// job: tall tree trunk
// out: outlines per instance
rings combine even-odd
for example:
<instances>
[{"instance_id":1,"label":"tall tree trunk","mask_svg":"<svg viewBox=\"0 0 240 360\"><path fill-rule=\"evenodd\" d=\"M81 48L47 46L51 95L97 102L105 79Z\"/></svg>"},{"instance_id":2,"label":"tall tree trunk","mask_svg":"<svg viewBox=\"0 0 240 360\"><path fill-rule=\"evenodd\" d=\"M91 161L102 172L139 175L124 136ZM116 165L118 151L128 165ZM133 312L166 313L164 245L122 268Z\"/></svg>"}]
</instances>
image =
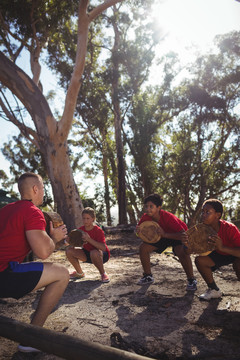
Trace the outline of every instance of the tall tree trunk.
<instances>
[{"instance_id":1,"label":"tall tree trunk","mask_svg":"<svg viewBox=\"0 0 240 360\"><path fill-rule=\"evenodd\" d=\"M114 117L115 135L117 158L118 180L117 198L118 200L118 206L119 224L127 224L126 196L125 168L124 154L121 130L121 112L120 108L118 92L119 88L119 66L118 53L120 42L120 35L119 30L117 26L116 19L113 24L114 31L115 37L113 49L112 54L113 63L112 86L112 99L114 111Z\"/></svg>"},{"instance_id":2,"label":"tall tree trunk","mask_svg":"<svg viewBox=\"0 0 240 360\"><path fill-rule=\"evenodd\" d=\"M110 210L110 197L108 181L108 163L107 154L106 150L105 141L103 141L103 157L102 164L103 168L104 184L104 196L106 208L106 212L107 224L109 226L111 226L112 222Z\"/></svg>"}]
</instances>

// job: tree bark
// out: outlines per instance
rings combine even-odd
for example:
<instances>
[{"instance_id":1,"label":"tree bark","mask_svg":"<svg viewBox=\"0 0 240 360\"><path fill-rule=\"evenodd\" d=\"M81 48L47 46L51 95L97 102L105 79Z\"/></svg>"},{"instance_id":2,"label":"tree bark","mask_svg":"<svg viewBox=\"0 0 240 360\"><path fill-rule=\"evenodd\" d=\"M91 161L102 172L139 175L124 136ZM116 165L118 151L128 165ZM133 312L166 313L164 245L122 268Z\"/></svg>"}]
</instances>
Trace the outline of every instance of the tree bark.
<instances>
[{"instance_id":1,"label":"tree bark","mask_svg":"<svg viewBox=\"0 0 240 360\"><path fill-rule=\"evenodd\" d=\"M118 92L119 86L119 66L118 53L120 42L120 34L115 19L113 25L115 38L114 42L112 58L113 59L112 82L112 99L114 111L114 117L115 135L117 158L118 187L117 192L118 206L119 224L127 224L126 196L125 168L124 154L123 147L121 128L121 112L120 108Z\"/></svg>"},{"instance_id":2,"label":"tree bark","mask_svg":"<svg viewBox=\"0 0 240 360\"><path fill-rule=\"evenodd\" d=\"M102 162L104 181L104 195L106 210L107 225L110 226L111 226L112 222L110 210L110 196L108 180L108 161L107 156L106 135L104 131L103 136L103 157Z\"/></svg>"},{"instance_id":3,"label":"tree bark","mask_svg":"<svg viewBox=\"0 0 240 360\"><path fill-rule=\"evenodd\" d=\"M47 168L47 172L52 186L54 198L57 205L57 210L61 215L69 230L79 226L82 224L81 212L83 208L82 204L73 176L68 155L67 138L71 128L78 95L81 85L81 78L84 70L87 47L89 24L103 11L115 4L124 0L106 0L96 7L89 14L87 11L89 0L79 0L78 23L78 38L76 60L74 69L66 96L64 110L61 120L57 121L53 116L46 99L36 84L39 84L39 72L34 70L35 74L33 80L16 65L0 52L0 82L5 86L23 103L30 115L35 126L35 129L31 129L31 135L27 137L38 147L44 158ZM11 120L25 136L29 132L29 128L15 118Z\"/></svg>"},{"instance_id":4,"label":"tree bark","mask_svg":"<svg viewBox=\"0 0 240 360\"><path fill-rule=\"evenodd\" d=\"M81 211L83 208L81 200L73 178L68 155L66 136L59 128L59 124L54 118L45 98L39 89L27 75L16 65L8 59L5 55L0 52L0 81L19 98L31 115L36 129L35 138L38 140L34 142L42 153L46 163L48 175L52 186L54 198L57 205L57 210L61 215L69 230L77 226L81 226Z\"/></svg>"}]
</instances>

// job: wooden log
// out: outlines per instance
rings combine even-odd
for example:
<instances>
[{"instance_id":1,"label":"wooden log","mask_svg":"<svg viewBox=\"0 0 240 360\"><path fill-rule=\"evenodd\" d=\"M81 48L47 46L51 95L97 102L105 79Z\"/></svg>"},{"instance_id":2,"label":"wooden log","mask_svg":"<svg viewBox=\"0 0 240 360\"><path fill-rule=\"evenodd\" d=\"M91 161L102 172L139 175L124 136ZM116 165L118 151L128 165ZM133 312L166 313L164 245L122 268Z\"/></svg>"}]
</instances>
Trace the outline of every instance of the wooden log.
<instances>
[{"instance_id":1,"label":"wooden log","mask_svg":"<svg viewBox=\"0 0 240 360\"><path fill-rule=\"evenodd\" d=\"M144 360L149 360L149 358L125 351L95 343L86 341L72 336L56 332L51 330L17 321L8 317L0 316L0 336L4 337L9 339L38 349L46 353L52 354L68 360Z\"/></svg>"},{"instance_id":2,"label":"wooden log","mask_svg":"<svg viewBox=\"0 0 240 360\"><path fill-rule=\"evenodd\" d=\"M123 232L128 232L130 233L135 231L136 227L136 225L134 224L121 224L123 225L118 225L115 227L107 226L103 226L103 229L106 234L115 234Z\"/></svg>"}]
</instances>

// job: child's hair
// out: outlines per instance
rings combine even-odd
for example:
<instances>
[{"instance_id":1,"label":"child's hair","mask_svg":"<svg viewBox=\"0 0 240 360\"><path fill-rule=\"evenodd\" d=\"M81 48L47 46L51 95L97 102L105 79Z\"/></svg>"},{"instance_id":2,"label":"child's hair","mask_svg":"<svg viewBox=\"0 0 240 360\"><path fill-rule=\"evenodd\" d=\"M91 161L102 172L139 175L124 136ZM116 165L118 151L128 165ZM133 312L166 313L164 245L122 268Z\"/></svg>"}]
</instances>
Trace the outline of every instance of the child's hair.
<instances>
[{"instance_id":1,"label":"child's hair","mask_svg":"<svg viewBox=\"0 0 240 360\"><path fill-rule=\"evenodd\" d=\"M82 216L83 214L87 214L89 215L93 218L95 219L96 218L96 214L94 209L90 207L88 207L84 208L84 210L82 212Z\"/></svg>"},{"instance_id":2,"label":"child's hair","mask_svg":"<svg viewBox=\"0 0 240 360\"><path fill-rule=\"evenodd\" d=\"M144 204L145 204L150 201L156 205L158 208L158 206L162 206L163 200L163 199L160 195L156 194L151 194L144 199Z\"/></svg>"},{"instance_id":3,"label":"child's hair","mask_svg":"<svg viewBox=\"0 0 240 360\"><path fill-rule=\"evenodd\" d=\"M210 199L206 200L203 204L203 206L207 204L213 207L214 210L222 215L223 213L223 206L221 202L222 201L220 201L216 199Z\"/></svg>"}]
</instances>

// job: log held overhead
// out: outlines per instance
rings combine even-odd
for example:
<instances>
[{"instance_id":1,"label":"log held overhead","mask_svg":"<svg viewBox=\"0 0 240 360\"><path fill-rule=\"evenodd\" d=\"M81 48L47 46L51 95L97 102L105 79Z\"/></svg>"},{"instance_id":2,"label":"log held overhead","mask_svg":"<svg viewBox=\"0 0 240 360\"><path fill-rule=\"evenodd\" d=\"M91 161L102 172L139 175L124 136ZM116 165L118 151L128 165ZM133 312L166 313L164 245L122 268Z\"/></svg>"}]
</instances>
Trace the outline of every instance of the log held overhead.
<instances>
[{"instance_id":1,"label":"log held overhead","mask_svg":"<svg viewBox=\"0 0 240 360\"><path fill-rule=\"evenodd\" d=\"M68 360L145 360L149 360L149 358L145 357L125 351L82 340L78 338L43 328L23 323L0 315L0 336L4 337L9 339L38 349L47 353L56 355Z\"/></svg>"}]
</instances>

